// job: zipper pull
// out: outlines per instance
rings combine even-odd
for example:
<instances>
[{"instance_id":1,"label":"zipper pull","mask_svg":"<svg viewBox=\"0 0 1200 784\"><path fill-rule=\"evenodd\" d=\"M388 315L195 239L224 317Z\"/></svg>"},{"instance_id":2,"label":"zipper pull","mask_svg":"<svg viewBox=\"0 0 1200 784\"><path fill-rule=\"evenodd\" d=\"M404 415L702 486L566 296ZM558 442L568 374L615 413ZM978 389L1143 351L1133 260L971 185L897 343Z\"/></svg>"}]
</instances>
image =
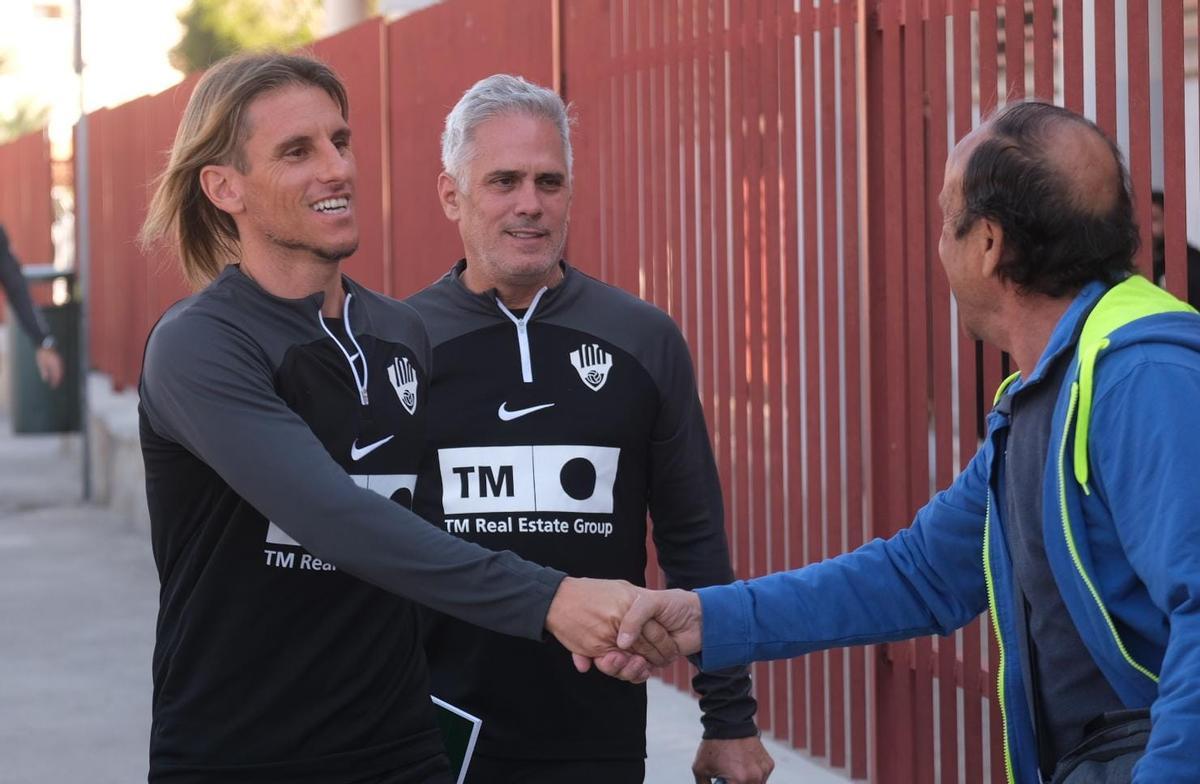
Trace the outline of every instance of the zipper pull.
<instances>
[{"instance_id":1,"label":"zipper pull","mask_svg":"<svg viewBox=\"0 0 1200 784\"><path fill-rule=\"evenodd\" d=\"M361 405L366 406L369 404L368 395L367 389L365 387L360 390L360 395Z\"/></svg>"}]
</instances>

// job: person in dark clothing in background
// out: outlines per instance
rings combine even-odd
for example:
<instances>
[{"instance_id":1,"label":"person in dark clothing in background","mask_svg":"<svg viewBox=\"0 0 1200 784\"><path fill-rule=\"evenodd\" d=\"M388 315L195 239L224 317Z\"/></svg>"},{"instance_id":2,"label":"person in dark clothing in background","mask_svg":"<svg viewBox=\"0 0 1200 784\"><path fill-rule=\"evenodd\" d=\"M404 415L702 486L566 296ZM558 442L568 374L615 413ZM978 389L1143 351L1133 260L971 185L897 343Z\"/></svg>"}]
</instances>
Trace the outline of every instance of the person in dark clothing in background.
<instances>
[{"instance_id":1,"label":"person in dark clothing in background","mask_svg":"<svg viewBox=\"0 0 1200 784\"><path fill-rule=\"evenodd\" d=\"M1166 270L1164 228L1164 193L1156 190L1152 194L1151 226L1154 281L1161 286L1165 285ZM1186 246L1187 274L1187 301L1194 307L1200 306L1200 250L1189 244Z\"/></svg>"},{"instance_id":2,"label":"person in dark clothing in background","mask_svg":"<svg viewBox=\"0 0 1200 784\"><path fill-rule=\"evenodd\" d=\"M0 282L21 327L37 347L35 357L40 377L50 388L55 389L62 383L64 364L53 337L40 313L33 303L19 263L12 251L4 228L0 225Z\"/></svg>"}]
</instances>

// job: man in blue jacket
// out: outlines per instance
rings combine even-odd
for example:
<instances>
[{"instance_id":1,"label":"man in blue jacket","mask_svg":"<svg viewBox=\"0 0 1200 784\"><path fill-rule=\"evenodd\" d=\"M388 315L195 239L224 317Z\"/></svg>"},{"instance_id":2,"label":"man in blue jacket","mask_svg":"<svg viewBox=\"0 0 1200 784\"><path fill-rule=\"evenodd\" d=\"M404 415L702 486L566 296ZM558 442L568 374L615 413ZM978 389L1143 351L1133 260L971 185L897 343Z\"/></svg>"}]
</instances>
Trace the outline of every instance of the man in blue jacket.
<instances>
[{"instance_id":1,"label":"man in blue jacket","mask_svg":"<svg viewBox=\"0 0 1200 784\"><path fill-rule=\"evenodd\" d=\"M949 634L989 608L1000 647L1000 696L1007 781L1196 781L1199 769L1195 750L1200 744L1200 437L1200 315L1130 270L1139 243L1126 174L1118 148L1092 123L1059 107L1032 102L1009 105L961 142L948 159L940 202L946 218L938 250L967 332L1008 352L1020 369L997 393L985 441L955 482L921 509L909 529L829 561L728 586L644 595L625 619L622 632L634 632L650 616L672 629L683 652L701 651L704 668L787 657L838 645L874 643L935 633ZM618 653L598 662L602 669L614 669Z\"/></svg>"}]
</instances>

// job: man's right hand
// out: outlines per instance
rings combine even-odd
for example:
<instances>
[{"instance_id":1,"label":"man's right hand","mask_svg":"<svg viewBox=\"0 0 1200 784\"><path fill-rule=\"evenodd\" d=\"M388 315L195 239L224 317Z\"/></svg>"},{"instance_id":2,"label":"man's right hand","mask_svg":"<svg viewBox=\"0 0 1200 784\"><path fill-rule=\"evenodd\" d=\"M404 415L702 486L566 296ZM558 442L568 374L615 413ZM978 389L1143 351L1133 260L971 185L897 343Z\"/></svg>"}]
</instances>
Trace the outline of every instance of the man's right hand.
<instances>
[{"instance_id":1,"label":"man's right hand","mask_svg":"<svg viewBox=\"0 0 1200 784\"><path fill-rule=\"evenodd\" d=\"M649 592L624 581L566 577L560 584L547 613L545 628L573 653L577 670L586 671L594 661L610 653L621 653L617 648L618 627L638 598ZM647 618L637 629L623 648L632 651L654 666L664 666L680 655L672 636L653 619ZM649 674L648 667L622 667L616 667L627 680L643 681Z\"/></svg>"},{"instance_id":2,"label":"man's right hand","mask_svg":"<svg viewBox=\"0 0 1200 784\"><path fill-rule=\"evenodd\" d=\"M64 375L64 364L62 358L54 347L42 347L37 349L35 359L41 379L52 389L57 389L61 383Z\"/></svg>"},{"instance_id":3,"label":"man's right hand","mask_svg":"<svg viewBox=\"0 0 1200 784\"><path fill-rule=\"evenodd\" d=\"M662 666L663 662L651 662L639 654L639 645L646 634L655 637L661 633L668 635L677 655L688 655L700 651L702 640L702 610L698 594L682 590L654 591L635 589L636 597L621 621L617 638L619 649L610 651L591 662L602 672L612 677L635 683L641 683L648 679L652 666ZM576 666L582 671L586 670L581 661L588 661L576 655ZM664 647L660 641L658 647Z\"/></svg>"}]
</instances>

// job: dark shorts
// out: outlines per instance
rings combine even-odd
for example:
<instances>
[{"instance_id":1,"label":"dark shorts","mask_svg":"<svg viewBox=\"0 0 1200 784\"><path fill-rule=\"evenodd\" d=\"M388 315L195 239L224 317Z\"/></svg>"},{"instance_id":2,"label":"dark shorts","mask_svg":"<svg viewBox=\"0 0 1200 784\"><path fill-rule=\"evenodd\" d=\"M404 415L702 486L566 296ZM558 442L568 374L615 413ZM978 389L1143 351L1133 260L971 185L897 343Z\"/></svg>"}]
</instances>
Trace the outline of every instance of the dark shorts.
<instances>
[{"instance_id":1,"label":"dark shorts","mask_svg":"<svg viewBox=\"0 0 1200 784\"><path fill-rule=\"evenodd\" d=\"M645 760L521 760L481 756L476 754L470 764L465 784L642 784L645 776Z\"/></svg>"}]
</instances>

